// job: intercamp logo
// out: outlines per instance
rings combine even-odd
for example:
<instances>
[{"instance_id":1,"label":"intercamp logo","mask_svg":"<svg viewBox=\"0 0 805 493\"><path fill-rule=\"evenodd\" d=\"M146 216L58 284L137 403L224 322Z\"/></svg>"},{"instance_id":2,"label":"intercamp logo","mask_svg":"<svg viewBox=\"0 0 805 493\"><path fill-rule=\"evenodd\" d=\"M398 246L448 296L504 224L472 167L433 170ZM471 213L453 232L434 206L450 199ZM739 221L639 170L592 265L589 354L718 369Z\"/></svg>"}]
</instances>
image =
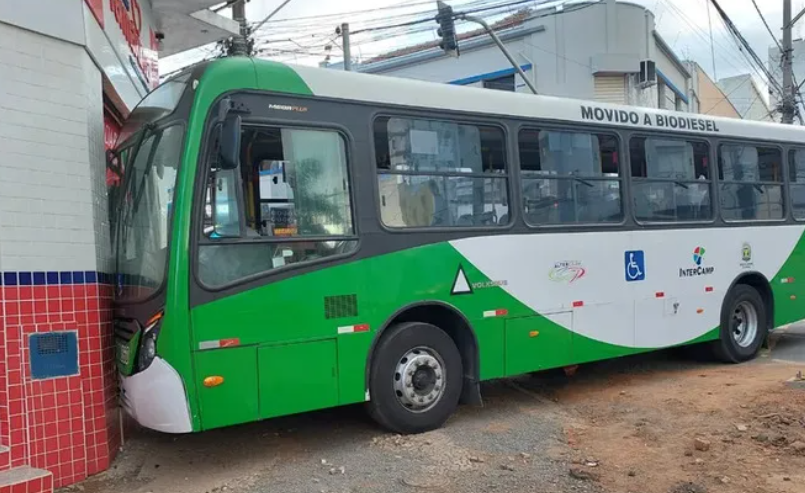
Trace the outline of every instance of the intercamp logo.
<instances>
[{"instance_id":1,"label":"intercamp logo","mask_svg":"<svg viewBox=\"0 0 805 493\"><path fill-rule=\"evenodd\" d=\"M714 267L710 266L703 266L706 249L701 246L697 246L693 252L692 258L697 267L693 268L679 268L679 277L693 277L712 274L714 271Z\"/></svg>"}]
</instances>

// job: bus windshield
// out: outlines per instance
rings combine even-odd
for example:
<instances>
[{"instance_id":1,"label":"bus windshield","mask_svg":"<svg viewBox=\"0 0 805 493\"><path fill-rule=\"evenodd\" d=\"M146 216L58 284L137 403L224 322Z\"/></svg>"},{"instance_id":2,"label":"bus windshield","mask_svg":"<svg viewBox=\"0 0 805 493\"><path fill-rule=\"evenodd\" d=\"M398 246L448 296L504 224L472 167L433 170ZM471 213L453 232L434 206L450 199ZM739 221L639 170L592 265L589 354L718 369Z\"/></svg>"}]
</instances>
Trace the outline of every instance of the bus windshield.
<instances>
[{"instance_id":1,"label":"bus windshield","mask_svg":"<svg viewBox=\"0 0 805 493\"><path fill-rule=\"evenodd\" d=\"M162 285L166 268L169 221L172 199L184 137L184 126L180 124L163 124L176 109L187 87L191 74L187 72L166 81L146 96L131 113L121 131L115 158L119 164L116 171L122 179L119 185L110 190L111 221L118 287L116 295L119 300L138 300L149 296Z\"/></svg>"},{"instance_id":2,"label":"bus windshield","mask_svg":"<svg viewBox=\"0 0 805 493\"><path fill-rule=\"evenodd\" d=\"M117 211L118 215L116 233L114 239L118 291L117 298L130 301L148 297L161 287L165 276L170 218L173 196L184 137L184 125L175 124L154 130L150 125L145 125L141 133L136 135L132 146L122 152L129 157L121 188L121 197Z\"/></svg>"}]
</instances>

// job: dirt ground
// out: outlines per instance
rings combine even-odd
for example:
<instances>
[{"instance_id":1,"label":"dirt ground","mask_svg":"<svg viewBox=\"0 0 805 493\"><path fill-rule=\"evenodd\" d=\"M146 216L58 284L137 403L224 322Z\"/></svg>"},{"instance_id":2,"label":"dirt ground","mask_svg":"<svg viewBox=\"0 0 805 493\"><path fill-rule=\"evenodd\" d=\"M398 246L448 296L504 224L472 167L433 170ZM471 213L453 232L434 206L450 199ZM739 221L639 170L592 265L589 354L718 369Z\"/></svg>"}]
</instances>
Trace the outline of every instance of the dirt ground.
<instances>
[{"instance_id":1,"label":"dirt ground","mask_svg":"<svg viewBox=\"0 0 805 493\"><path fill-rule=\"evenodd\" d=\"M598 378L579 382L556 393L569 415L565 429L568 445L573 451L573 462L597 473L605 490L614 492L677 493L724 492L805 493L805 389L788 386L784 382L803 367L786 363L771 362L764 365L747 365L732 367L713 367L634 374L609 375L603 383Z\"/></svg>"},{"instance_id":2,"label":"dirt ground","mask_svg":"<svg viewBox=\"0 0 805 493\"><path fill-rule=\"evenodd\" d=\"M443 429L421 435L404 437L385 433L370 422L360 406L306 414L192 435L172 436L141 430L128 437L126 446L110 470L70 489L94 493L325 493L433 491L439 493L492 492L523 493L805 493L805 382L788 382L800 371L805 372L805 328L780 333L778 346L749 364L729 366L687 360L670 351L581 366L572 378L555 372L484 384L484 408L462 407Z\"/></svg>"}]
</instances>

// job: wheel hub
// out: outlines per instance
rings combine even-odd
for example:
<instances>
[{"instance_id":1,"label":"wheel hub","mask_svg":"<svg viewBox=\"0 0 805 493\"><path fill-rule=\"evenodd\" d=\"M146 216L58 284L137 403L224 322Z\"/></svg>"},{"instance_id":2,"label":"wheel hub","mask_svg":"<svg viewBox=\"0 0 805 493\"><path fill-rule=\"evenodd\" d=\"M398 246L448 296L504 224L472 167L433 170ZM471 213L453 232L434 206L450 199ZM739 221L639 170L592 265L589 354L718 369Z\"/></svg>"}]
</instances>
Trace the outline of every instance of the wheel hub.
<instances>
[{"instance_id":1,"label":"wheel hub","mask_svg":"<svg viewBox=\"0 0 805 493\"><path fill-rule=\"evenodd\" d=\"M733 338L738 345L745 348L751 346L754 342L757 336L759 324L757 310L754 305L746 301L742 301L734 310L732 321L732 332Z\"/></svg>"},{"instance_id":2,"label":"wheel hub","mask_svg":"<svg viewBox=\"0 0 805 493\"><path fill-rule=\"evenodd\" d=\"M414 412L423 412L433 407L443 395L445 386L444 381L445 367L440 355L430 348L418 347L408 351L398 362L394 378L394 388L398 401L405 407Z\"/></svg>"}]
</instances>

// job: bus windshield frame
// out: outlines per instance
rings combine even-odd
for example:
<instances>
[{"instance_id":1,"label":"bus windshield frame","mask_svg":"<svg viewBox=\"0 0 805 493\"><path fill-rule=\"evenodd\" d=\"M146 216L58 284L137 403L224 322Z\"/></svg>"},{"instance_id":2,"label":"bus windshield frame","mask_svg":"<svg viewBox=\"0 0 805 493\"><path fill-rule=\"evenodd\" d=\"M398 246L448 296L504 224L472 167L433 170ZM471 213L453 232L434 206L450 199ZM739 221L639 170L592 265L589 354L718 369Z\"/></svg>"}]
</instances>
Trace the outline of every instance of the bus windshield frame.
<instances>
[{"instance_id":1,"label":"bus windshield frame","mask_svg":"<svg viewBox=\"0 0 805 493\"><path fill-rule=\"evenodd\" d=\"M121 180L112 200L112 246L115 262L116 301L125 303L142 301L151 297L161 289L165 281L172 219L172 199L185 142L186 120L174 115L186 90L191 73L185 73L160 85L138 104L124 125L115 154L121 166Z\"/></svg>"}]
</instances>

